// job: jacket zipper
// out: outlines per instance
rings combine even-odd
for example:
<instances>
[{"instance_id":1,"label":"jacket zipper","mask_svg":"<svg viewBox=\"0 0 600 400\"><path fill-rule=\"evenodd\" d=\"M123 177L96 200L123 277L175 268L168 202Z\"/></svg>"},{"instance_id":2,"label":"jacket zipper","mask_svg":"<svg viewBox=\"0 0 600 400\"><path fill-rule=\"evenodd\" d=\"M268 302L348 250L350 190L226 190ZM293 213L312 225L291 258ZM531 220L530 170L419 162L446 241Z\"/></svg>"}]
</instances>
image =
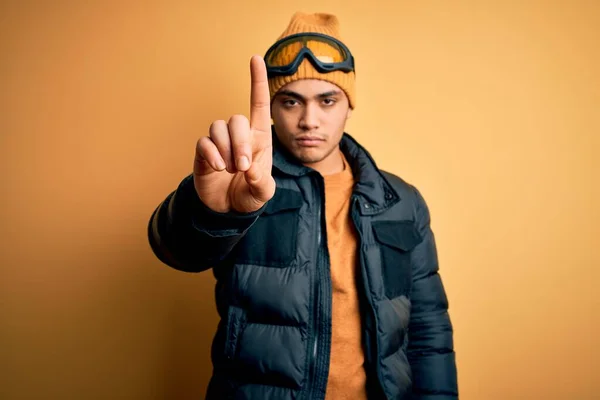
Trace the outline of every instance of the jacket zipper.
<instances>
[{"instance_id":1,"label":"jacket zipper","mask_svg":"<svg viewBox=\"0 0 600 400\"><path fill-rule=\"evenodd\" d=\"M318 375L317 370L318 344L320 331L319 326L319 316L320 292L322 259L321 249L322 239L322 206L323 202L322 197L323 195L321 187L321 183L317 175L315 179L317 185L320 189L319 198L320 203L317 210L317 229L316 240L315 257L316 261L314 275L315 279L314 283L313 302L313 311L312 315L313 321L313 340L309 374L309 378L307 394L307 400L314 400L314 391L317 384Z\"/></svg>"},{"instance_id":2,"label":"jacket zipper","mask_svg":"<svg viewBox=\"0 0 600 400\"><path fill-rule=\"evenodd\" d=\"M375 335L374 340L372 340L374 348L373 355L371 358L377 376L379 388L384 396L384 398L388 398L383 387L383 381L379 364L379 348L377 335L378 329L378 324L372 298L369 294L369 289L367 281L363 274L363 283L365 295L369 305L369 309L371 313ZM363 242L362 230L359 226L358 215L360 208L360 203L357 197L353 197L353 206L352 217L356 231L359 235L361 243ZM366 269L363 252L359 250L361 272L366 273Z\"/></svg>"}]
</instances>

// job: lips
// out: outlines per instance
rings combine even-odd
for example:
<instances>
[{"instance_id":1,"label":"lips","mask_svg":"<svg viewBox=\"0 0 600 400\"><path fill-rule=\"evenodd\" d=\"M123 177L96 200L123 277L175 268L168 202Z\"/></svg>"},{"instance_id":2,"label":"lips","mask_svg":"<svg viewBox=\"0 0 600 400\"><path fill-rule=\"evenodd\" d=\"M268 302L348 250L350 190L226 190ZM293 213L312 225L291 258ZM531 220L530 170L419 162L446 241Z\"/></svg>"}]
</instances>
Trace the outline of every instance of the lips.
<instances>
[{"instance_id":1,"label":"lips","mask_svg":"<svg viewBox=\"0 0 600 400\"><path fill-rule=\"evenodd\" d=\"M309 147L314 147L319 146L325 140L321 138L316 136L301 136L296 138L296 140L300 146Z\"/></svg>"}]
</instances>

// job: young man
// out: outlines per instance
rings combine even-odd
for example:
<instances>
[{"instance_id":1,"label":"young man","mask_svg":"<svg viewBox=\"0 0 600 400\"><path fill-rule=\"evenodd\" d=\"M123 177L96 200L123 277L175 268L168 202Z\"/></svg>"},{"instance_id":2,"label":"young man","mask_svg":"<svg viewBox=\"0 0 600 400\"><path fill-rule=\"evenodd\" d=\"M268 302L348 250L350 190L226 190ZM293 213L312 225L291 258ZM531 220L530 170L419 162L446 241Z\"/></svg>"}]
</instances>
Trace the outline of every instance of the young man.
<instances>
[{"instance_id":1,"label":"young man","mask_svg":"<svg viewBox=\"0 0 600 400\"><path fill-rule=\"evenodd\" d=\"M216 304L221 319L212 346L213 373L206 396L208 400L332 399L403 399L442 400L458 398L453 338L447 300L438 271L437 255L427 205L417 189L398 177L378 169L368 152L343 130L355 106L354 60L349 50L340 40L338 19L333 15L296 13L277 42L261 57L251 58L251 119L236 115L227 121L214 121L207 136L198 141L193 172L155 210L149 223L149 240L155 255L164 263L181 271L196 272L212 269L216 279Z\"/></svg>"}]
</instances>

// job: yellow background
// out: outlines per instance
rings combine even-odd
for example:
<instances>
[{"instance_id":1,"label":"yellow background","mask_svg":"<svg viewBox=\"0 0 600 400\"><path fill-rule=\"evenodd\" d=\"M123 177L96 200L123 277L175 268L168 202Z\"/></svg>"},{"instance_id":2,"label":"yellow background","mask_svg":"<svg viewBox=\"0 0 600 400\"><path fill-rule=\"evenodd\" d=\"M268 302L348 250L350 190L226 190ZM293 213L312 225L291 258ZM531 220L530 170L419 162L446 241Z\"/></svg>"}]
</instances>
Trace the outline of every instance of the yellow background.
<instances>
[{"instance_id":1,"label":"yellow background","mask_svg":"<svg viewBox=\"0 0 600 400\"><path fill-rule=\"evenodd\" d=\"M374 154L381 166L420 187L430 206L454 325L461 396L463 400L548 399L600 399L598 326L599 226L600 1L323 1L136 1L4 1L0 7L0 114L2 192L0 208L0 399L202 399L210 371L209 350L216 321L212 273L186 274L166 268L150 253L145 228L152 210L191 170L195 143L213 120L248 112L250 55L263 53L285 27L294 11L329 11L340 16L343 37L357 58L357 107L347 129Z\"/></svg>"}]
</instances>

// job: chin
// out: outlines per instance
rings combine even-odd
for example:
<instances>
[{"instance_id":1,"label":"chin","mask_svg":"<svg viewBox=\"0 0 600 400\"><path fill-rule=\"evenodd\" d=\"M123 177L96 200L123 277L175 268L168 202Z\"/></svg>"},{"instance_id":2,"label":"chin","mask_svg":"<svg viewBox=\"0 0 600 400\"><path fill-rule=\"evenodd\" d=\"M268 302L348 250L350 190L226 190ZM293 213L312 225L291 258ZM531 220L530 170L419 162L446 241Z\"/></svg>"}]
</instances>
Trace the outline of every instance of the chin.
<instances>
[{"instance_id":1,"label":"chin","mask_svg":"<svg viewBox=\"0 0 600 400\"><path fill-rule=\"evenodd\" d=\"M314 164L319 162L323 160L323 158L321 157L297 157L298 160L303 164Z\"/></svg>"},{"instance_id":2,"label":"chin","mask_svg":"<svg viewBox=\"0 0 600 400\"><path fill-rule=\"evenodd\" d=\"M294 157L304 164L309 164L318 162L322 161L324 157L323 156L322 154L317 154L314 152L310 152L310 153L304 150L297 150L293 152Z\"/></svg>"}]
</instances>

